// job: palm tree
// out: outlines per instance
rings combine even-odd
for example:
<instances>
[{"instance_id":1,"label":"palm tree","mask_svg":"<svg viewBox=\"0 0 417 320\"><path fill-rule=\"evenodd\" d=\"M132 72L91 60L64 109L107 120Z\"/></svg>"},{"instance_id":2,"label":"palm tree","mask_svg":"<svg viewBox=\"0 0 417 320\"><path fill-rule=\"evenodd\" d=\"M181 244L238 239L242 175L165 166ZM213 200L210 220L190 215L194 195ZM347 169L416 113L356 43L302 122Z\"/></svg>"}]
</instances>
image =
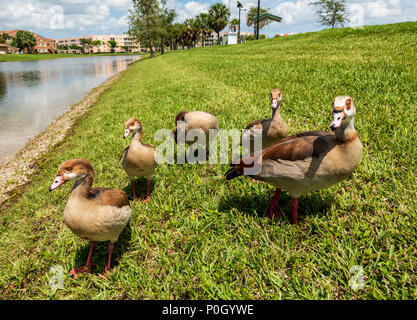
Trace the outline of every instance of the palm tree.
<instances>
[{"instance_id":1,"label":"palm tree","mask_svg":"<svg viewBox=\"0 0 417 320\"><path fill-rule=\"evenodd\" d=\"M249 27L254 26L254 30L255 38L256 38L257 23L251 19L257 18L258 10L258 8L256 7L251 7L248 12L246 19L247 25ZM264 15L265 14L270 13L270 9L268 8L260 8L260 16ZM266 24L266 23L265 19L264 21L261 21L259 25L259 29L263 28Z\"/></svg>"},{"instance_id":2,"label":"palm tree","mask_svg":"<svg viewBox=\"0 0 417 320\"><path fill-rule=\"evenodd\" d=\"M184 45L182 41L182 35L185 29L185 25L182 23L174 23L171 28L169 34L169 38L171 42L171 50L175 50L174 49L179 47L180 45L184 50Z\"/></svg>"},{"instance_id":3,"label":"palm tree","mask_svg":"<svg viewBox=\"0 0 417 320\"><path fill-rule=\"evenodd\" d=\"M212 32L213 31L210 26L210 18L209 14L205 13L200 13L196 18L198 27L202 38L202 45L204 48L205 44L205 40L206 36L210 36L210 35Z\"/></svg>"},{"instance_id":4,"label":"palm tree","mask_svg":"<svg viewBox=\"0 0 417 320\"><path fill-rule=\"evenodd\" d=\"M33 49L33 48L36 44L36 39L32 33L28 31L20 30L16 33L16 36L12 38L11 46L16 47L21 51L26 50L27 53L32 53Z\"/></svg>"},{"instance_id":5,"label":"palm tree","mask_svg":"<svg viewBox=\"0 0 417 320\"><path fill-rule=\"evenodd\" d=\"M233 19L230 22L230 30L234 31L232 32L237 32L237 31L239 27L239 19L235 19L237 18Z\"/></svg>"},{"instance_id":6,"label":"palm tree","mask_svg":"<svg viewBox=\"0 0 417 320\"><path fill-rule=\"evenodd\" d=\"M184 24L186 23L177 23L176 25L175 23L176 42L179 44L177 45L181 45L182 49L185 49L185 47L188 42L188 37L187 26Z\"/></svg>"},{"instance_id":7,"label":"palm tree","mask_svg":"<svg viewBox=\"0 0 417 320\"><path fill-rule=\"evenodd\" d=\"M198 39L200 34L200 28L198 24L198 20L195 18L190 18L185 21L185 24L187 28L186 31L188 33L188 37L191 42L191 44L194 48L195 45L195 43Z\"/></svg>"},{"instance_id":8,"label":"palm tree","mask_svg":"<svg viewBox=\"0 0 417 320\"><path fill-rule=\"evenodd\" d=\"M209 10L210 20L210 27L217 33L218 43L220 42L220 31L224 29L227 26L229 17L230 17L230 11L224 4L220 3L215 3L217 4L212 5Z\"/></svg>"}]
</instances>

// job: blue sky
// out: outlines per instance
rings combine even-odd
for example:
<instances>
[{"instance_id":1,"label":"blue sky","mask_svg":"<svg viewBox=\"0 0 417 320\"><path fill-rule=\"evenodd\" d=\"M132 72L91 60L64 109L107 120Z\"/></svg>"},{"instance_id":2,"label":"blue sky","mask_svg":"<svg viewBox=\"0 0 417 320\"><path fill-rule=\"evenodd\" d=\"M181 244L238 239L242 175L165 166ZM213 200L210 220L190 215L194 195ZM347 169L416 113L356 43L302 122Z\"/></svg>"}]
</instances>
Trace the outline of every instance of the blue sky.
<instances>
[{"instance_id":1,"label":"blue sky","mask_svg":"<svg viewBox=\"0 0 417 320\"><path fill-rule=\"evenodd\" d=\"M127 21L128 11L131 7L131 0L0 0L0 30L13 29L28 29L47 37L58 38L75 36L109 34L120 34L126 32L128 28ZM346 0L353 22L352 26L390 23L417 20L417 0ZM316 21L315 8L307 4L312 0L261 0L261 5L270 8L272 13L283 17L283 23L272 23L269 27L268 32L270 37L277 33L296 33L314 31L324 29ZM168 6L176 9L178 16L177 20L181 21L193 17L201 12L206 12L211 4L218 2L222 2L228 6L229 0L167 0ZM230 0L230 5L232 13L232 18L239 16L235 0ZM246 9L257 5L257 0L240 0ZM242 12L242 31L252 31L245 23L245 12Z\"/></svg>"}]
</instances>

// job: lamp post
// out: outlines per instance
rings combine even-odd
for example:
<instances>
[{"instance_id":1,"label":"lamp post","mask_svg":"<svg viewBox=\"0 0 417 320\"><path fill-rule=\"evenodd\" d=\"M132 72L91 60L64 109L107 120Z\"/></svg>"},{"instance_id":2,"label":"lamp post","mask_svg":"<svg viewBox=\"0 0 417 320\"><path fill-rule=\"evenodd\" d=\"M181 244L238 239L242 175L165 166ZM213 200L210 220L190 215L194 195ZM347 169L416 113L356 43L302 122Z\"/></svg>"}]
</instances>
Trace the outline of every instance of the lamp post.
<instances>
[{"instance_id":1,"label":"lamp post","mask_svg":"<svg viewBox=\"0 0 417 320\"><path fill-rule=\"evenodd\" d=\"M238 43L242 42L240 41L240 37L241 21L241 10L245 10L241 8L243 8L243 6L238 0L237 2L237 7L239 10L239 22L238 37Z\"/></svg>"},{"instance_id":2,"label":"lamp post","mask_svg":"<svg viewBox=\"0 0 417 320\"><path fill-rule=\"evenodd\" d=\"M260 20L259 22L260 18L260 0L258 0L258 4L257 17L257 26L256 31L257 29L256 35L256 39L259 40L259 26Z\"/></svg>"}]
</instances>

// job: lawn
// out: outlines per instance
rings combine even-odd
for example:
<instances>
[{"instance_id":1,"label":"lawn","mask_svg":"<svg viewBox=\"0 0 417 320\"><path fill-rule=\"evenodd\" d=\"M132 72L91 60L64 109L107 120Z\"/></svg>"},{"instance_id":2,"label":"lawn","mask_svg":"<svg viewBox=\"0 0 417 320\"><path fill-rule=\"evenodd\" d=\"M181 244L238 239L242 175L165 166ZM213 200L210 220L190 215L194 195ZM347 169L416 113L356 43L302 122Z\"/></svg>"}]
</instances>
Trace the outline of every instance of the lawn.
<instances>
[{"instance_id":1,"label":"lawn","mask_svg":"<svg viewBox=\"0 0 417 320\"><path fill-rule=\"evenodd\" d=\"M138 53L131 54L123 53L107 53L105 54L92 54L94 55L86 54L31 54L12 54L0 55L0 62L21 61L47 60L51 59L70 58L84 57L99 56L122 55L137 55Z\"/></svg>"},{"instance_id":2,"label":"lawn","mask_svg":"<svg viewBox=\"0 0 417 320\"><path fill-rule=\"evenodd\" d=\"M38 164L39 169L21 195L0 212L0 294L7 299L403 299L417 299L416 188L417 54L417 22L356 29L339 29L252 42L241 45L192 49L144 59L132 65L77 124L73 132ZM228 165L160 165L153 180L151 199L148 203L132 202L133 217L116 246L113 262L114 270L108 281L96 276L104 269L108 243L99 243L94 256L94 273L74 280L66 273L72 268L84 264L88 253L88 242L73 235L63 222L62 213L71 188L68 183L52 193L48 191L60 163L69 158L86 157L95 169L95 186L123 188L131 196L130 184L118 161L128 142L122 139L125 120L133 116L140 118L144 128L144 142L154 144L153 135L160 128L173 128L175 114L181 110L203 110L216 114L221 128L243 128L252 120L270 115L269 92L275 86L283 91L282 115L290 128L290 134L310 130L325 130L330 123L331 103L336 95L350 95L354 99L357 111L355 126L364 148L361 164L351 177L328 189L310 193L300 199L298 226L289 223L289 198L284 192L281 201L286 217L270 221L266 210L275 189L267 184L252 183L245 176L228 182L223 178ZM54 265L64 269L63 288L57 289L49 285ZM360 273L358 268L363 268L364 287L353 291L348 282ZM138 179L136 185L143 195L146 189L146 180Z\"/></svg>"}]
</instances>

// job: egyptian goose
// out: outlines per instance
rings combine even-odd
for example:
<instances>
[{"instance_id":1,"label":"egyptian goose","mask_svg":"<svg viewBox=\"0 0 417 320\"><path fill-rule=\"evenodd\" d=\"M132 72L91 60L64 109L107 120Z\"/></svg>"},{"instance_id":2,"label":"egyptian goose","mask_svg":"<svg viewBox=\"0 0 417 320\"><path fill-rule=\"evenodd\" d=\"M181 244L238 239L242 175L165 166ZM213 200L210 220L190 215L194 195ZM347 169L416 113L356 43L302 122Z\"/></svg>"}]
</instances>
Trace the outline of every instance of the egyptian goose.
<instances>
[{"instance_id":1,"label":"egyptian goose","mask_svg":"<svg viewBox=\"0 0 417 320\"><path fill-rule=\"evenodd\" d=\"M110 241L109 248L108 260L103 273L110 271L112 253L120 234L130 220L132 213L126 193L119 189L92 188L94 176L94 171L90 163L83 158L67 160L60 165L55 179L49 190L54 190L68 181L75 181L72 190L65 207L63 216L64 222L71 230L76 235L84 239L90 240L90 249L87 261L86 266L72 269L70 272L76 279L78 273L90 273L93 264L92 257L96 241Z\"/></svg>"},{"instance_id":2,"label":"egyptian goose","mask_svg":"<svg viewBox=\"0 0 417 320\"><path fill-rule=\"evenodd\" d=\"M289 127L282 118L280 112L281 108L282 94L279 89L273 89L270 93L271 104L272 114L271 118L267 119L259 119L253 122L246 126L244 133L242 135L242 145L246 146L250 146L250 154L261 150L267 148L288 135ZM256 134L261 134L262 144L262 148L256 148L253 145Z\"/></svg>"},{"instance_id":3,"label":"egyptian goose","mask_svg":"<svg viewBox=\"0 0 417 320\"><path fill-rule=\"evenodd\" d=\"M198 141L196 136L194 139L187 139L187 134L192 130L202 130L205 136L206 156L208 156L210 140L210 129L213 133L211 137L212 139L216 136L218 128L218 121L216 117L212 114L206 112L200 111L194 111L190 112L184 111L180 111L175 118L176 128L172 132L172 134L176 143L180 142L184 142L190 145Z\"/></svg>"},{"instance_id":4,"label":"egyptian goose","mask_svg":"<svg viewBox=\"0 0 417 320\"><path fill-rule=\"evenodd\" d=\"M296 223L297 217L298 198L308 192L329 187L349 177L359 164L362 153L362 146L353 124L353 120L356 110L352 98L345 96L339 96L334 99L332 113L333 120L329 127L334 133L319 131L306 132L282 139L274 145L253 156L241 159L239 164L232 164L232 168L226 173L227 181L244 174L254 177L258 180L262 180L276 187L275 195L269 209L270 218L282 215L278 205L281 189L288 191L291 198L292 223ZM258 168L258 172L252 172Z\"/></svg>"},{"instance_id":5,"label":"egyptian goose","mask_svg":"<svg viewBox=\"0 0 417 320\"><path fill-rule=\"evenodd\" d=\"M121 164L130 179L134 197L137 198L135 190L135 186L134 182L135 178L139 176L147 178L147 197L142 201L147 202L150 198L150 181L157 165L155 159L155 149L153 146L141 143L142 135L142 124L137 118L131 118L125 122L125 129L124 138L126 138L132 133L132 137L131 144L124 151L121 160Z\"/></svg>"}]
</instances>

